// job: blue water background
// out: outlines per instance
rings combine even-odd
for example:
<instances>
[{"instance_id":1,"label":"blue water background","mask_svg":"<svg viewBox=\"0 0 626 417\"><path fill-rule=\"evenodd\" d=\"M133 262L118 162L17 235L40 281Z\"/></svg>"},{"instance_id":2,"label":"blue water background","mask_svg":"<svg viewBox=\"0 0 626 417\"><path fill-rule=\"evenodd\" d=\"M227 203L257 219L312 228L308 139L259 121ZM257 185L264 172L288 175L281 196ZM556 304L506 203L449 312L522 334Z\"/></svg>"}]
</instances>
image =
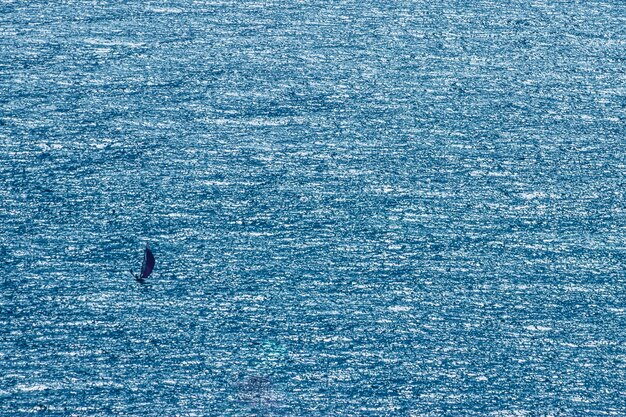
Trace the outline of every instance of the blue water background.
<instances>
[{"instance_id":1,"label":"blue water background","mask_svg":"<svg viewBox=\"0 0 626 417\"><path fill-rule=\"evenodd\" d=\"M626 415L626 296L624 274L626 207L626 3L620 1L179 1L3 1L0 9L0 415L275 416L429 416L458 415L529 416ZM145 242L153 248L158 263L149 284L138 285L127 270L139 267Z\"/></svg>"}]
</instances>

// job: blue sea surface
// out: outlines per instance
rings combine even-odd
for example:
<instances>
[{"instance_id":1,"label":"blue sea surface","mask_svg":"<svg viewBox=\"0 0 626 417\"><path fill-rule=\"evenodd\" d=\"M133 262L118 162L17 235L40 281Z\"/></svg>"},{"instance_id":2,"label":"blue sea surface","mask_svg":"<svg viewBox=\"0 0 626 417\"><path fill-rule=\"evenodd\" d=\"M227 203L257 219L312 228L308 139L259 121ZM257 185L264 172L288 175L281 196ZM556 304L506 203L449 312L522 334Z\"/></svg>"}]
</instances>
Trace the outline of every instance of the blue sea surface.
<instances>
[{"instance_id":1,"label":"blue sea surface","mask_svg":"<svg viewBox=\"0 0 626 417\"><path fill-rule=\"evenodd\" d=\"M130 1L114 0L0 1L0 415L103 416L626 416L626 3L617 0L557 1L206 0ZM129 271L140 267L145 243L153 248L157 266L145 285L135 282Z\"/></svg>"}]
</instances>

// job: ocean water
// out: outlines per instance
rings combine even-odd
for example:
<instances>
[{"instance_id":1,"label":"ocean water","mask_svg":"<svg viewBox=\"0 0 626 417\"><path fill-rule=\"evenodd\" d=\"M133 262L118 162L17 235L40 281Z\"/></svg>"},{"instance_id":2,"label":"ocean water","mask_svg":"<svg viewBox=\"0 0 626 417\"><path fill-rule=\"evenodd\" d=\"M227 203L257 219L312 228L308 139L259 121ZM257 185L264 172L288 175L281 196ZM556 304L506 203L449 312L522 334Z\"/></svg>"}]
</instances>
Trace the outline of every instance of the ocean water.
<instances>
[{"instance_id":1,"label":"ocean water","mask_svg":"<svg viewBox=\"0 0 626 417\"><path fill-rule=\"evenodd\" d=\"M626 289L624 273L626 243L626 3L615 0L569 1L222 1L29 1L0 1L0 415L76 416L589 416L626 415ZM127 271L139 268L145 243L152 246L158 263L147 284L139 285Z\"/></svg>"}]
</instances>

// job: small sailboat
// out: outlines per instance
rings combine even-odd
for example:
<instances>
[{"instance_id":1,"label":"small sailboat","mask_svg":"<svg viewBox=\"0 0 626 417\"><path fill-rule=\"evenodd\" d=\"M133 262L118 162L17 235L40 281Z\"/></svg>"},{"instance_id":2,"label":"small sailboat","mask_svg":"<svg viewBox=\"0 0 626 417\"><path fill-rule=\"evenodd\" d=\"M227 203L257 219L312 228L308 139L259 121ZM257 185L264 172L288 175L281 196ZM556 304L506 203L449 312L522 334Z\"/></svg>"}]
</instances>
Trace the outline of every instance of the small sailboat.
<instances>
[{"instance_id":1,"label":"small sailboat","mask_svg":"<svg viewBox=\"0 0 626 417\"><path fill-rule=\"evenodd\" d=\"M135 275L131 269L131 272L137 281L144 284L146 277L147 279L154 269L155 263L155 259L153 254L147 243L144 251L144 255L140 275Z\"/></svg>"}]
</instances>

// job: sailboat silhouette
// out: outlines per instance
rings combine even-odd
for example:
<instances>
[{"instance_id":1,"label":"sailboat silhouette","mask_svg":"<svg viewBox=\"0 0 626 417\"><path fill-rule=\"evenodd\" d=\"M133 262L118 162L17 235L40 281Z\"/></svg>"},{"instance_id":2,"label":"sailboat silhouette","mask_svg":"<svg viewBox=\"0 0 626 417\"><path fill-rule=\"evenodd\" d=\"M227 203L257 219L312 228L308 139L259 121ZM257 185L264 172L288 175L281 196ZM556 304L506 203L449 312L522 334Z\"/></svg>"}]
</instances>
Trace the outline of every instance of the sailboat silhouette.
<instances>
[{"instance_id":1,"label":"sailboat silhouette","mask_svg":"<svg viewBox=\"0 0 626 417\"><path fill-rule=\"evenodd\" d=\"M153 270L155 265L155 259L153 254L147 243L144 251L144 255L140 274L138 275L134 274L131 268L131 273L139 283L145 283L145 279L149 277Z\"/></svg>"}]
</instances>

